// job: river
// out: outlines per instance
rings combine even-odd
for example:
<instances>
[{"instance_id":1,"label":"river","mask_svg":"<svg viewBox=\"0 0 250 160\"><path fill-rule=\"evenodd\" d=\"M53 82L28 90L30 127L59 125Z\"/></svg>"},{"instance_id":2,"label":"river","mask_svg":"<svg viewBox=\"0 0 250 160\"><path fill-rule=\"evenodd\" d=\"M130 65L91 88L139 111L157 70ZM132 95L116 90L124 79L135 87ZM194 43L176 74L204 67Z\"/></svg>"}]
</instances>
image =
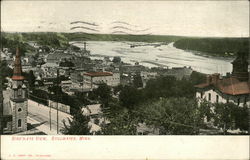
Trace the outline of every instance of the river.
<instances>
[{"instance_id":1,"label":"river","mask_svg":"<svg viewBox=\"0 0 250 160\"><path fill-rule=\"evenodd\" d=\"M134 64L136 60L141 64L145 66L152 67L159 66L172 68L173 67L178 67L189 66L196 71L208 74L216 73L220 73L224 75L228 72L232 72L232 67L231 62L234 60L231 58L225 58L204 56L193 53L191 51L187 51L175 48L172 43L166 44L168 45L153 46L149 43L139 42L123 42L101 41L87 41L87 48L91 53L91 58L99 58L103 59L104 56L108 56L111 57L116 56L120 56L123 62ZM75 45L82 48L83 44L79 43L75 43ZM137 47L131 48L131 44L136 45L143 45ZM156 42L152 44L157 44Z\"/></svg>"}]
</instances>

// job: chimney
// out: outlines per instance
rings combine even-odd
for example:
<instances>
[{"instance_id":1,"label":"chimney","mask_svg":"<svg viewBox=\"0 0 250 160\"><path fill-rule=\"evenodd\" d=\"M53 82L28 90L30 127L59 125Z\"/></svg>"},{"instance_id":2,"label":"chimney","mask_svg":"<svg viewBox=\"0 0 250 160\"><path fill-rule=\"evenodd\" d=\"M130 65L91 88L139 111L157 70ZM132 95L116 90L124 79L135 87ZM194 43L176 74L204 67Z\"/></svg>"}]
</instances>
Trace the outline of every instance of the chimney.
<instances>
[{"instance_id":1,"label":"chimney","mask_svg":"<svg viewBox=\"0 0 250 160\"><path fill-rule=\"evenodd\" d=\"M18 48L16 48L16 55L14 64L14 68L13 73L12 80L24 80L24 77L22 75L22 69L21 60L21 56Z\"/></svg>"},{"instance_id":2,"label":"chimney","mask_svg":"<svg viewBox=\"0 0 250 160\"><path fill-rule=\"evenodd\" d=\"M229 78L231 74L229 73L231 72L227 72L226 75L227 78Z\"/></svg>"},{"instance_id":3,"label":"chimney","mask_svg":"<svg viewBox=\"0 0 250 160\"><path fill-rule=\"evenodd\" d=\"M216 74L212 74L212 84L215 85L217 84L220 78L220 74L218 73L214 73Z\"/></svg>"},{"instance_id":4,"label":"chimney","mask_svg":"<svg viewBox=\"0 0 250 160\"><path fill-rule=\"evenodd\" d=\"M207 75L206 78L206 83L210 85L212 81L212 79L211 75Z\"/></svg>"},{"instance_id":5,"label":"chimney","mask_svg":"<svg viewBox=\"0 0 250 160\"><path fill-rule=\"evenodd\" d=\"M84 49L86 52L86 42L84 42Z\"/></svg>"}]
</instances>

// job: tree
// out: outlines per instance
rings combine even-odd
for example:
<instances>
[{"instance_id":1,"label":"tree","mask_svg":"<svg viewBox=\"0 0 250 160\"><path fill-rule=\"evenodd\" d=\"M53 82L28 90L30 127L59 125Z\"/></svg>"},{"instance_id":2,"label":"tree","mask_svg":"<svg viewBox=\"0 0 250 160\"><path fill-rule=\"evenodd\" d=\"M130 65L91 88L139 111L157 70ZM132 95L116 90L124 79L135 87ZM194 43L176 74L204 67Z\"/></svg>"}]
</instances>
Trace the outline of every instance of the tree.
<instances>
[{"instance_id":1,"label":"tree","mask_svg":"<svg viewBox=\"0 0 250 160\"><path fill-rule=\"evenodd\" d=\"M0 85L4 86L2 85L7 82L6 77L10 77L11 76L13 72L11 68L9 68L7 62L5 60L1 60L0 63L0 76L1 82L0 80L1 84Z\"/></svg>"},{"instance_id":2,"label":"tree","mask_svg":"<svg viewBox=\"0 0 250 160\"><path fill-rule=\"evenodd\" d=\"M51 93L52 93L56 95L62 95L63 93L61 86L59 86L53 85L55 86L48 87L48 91Z\"/></svg>"},{"instance_id":3,"label":"tree","mask_svg":"<svg viewBox=\"0 0 250 160\"><path fill-rule=\"evenodd\" d=\"M176 96L172 93L177 93L173 91L176 84L176 78L172 76L161 76L163 77L159 77L156 79L152 79L148 81L146 86L144 90L145 95L145 99L149 99L163 97L167 97Z\"/></svg>"},{"instance_id":4,"label":"tree","mask_svg":"<svg viewBox=\"0 0 250 160\"><path fill-rule=\"evenodd\" d=\"M104 124L102 125L102 129L100 133L98 134L109 135L135 135L136 133L136 126L137 122L132 119L131 116L127 110L123 110L120 112L115 117L111 118L110 119L110 123L108 124Z\"/></svg>"},{"instance_id":5,"label":"tree","mask_svg":"<svg viewBox=\"0 0 250 160\"><path fill-rule=\"evenodd\" d=\"M119 63L117 64L121 63L121 58L117 56L115 56L112 61L114 62L112 63Z\"/></svg>"},{"instance_id":6,"label":"tree","mask_svg":"<svg viewBox=\"0 0 250 160\"><path fill-rule=\"evenodd\" d=\"M102 104L107 106L109 101L110 101L111 97L112 97L111 94L111 89L107 84L103 83L104 84L99 85L99 87L93 91L96 96L98 97Z\"/></svg>"},{"instance_id":7,"label":"tree","mask_svg":"<svg viewBox=\"0 0 250 160\"><path fill-rule=\"evenodd\" d=\"M225 103L227 104L220 103L216 103L215 105L214 103L215 121L215 125L222 128L223 129L223 133L226 134L228 129L234 129L238 128L241 130L247 131L249 128L249 108L248 110L247 106L241 107L238 106L233 103Z\"/></svg>"},{"instance_id":8,"label":"tree","mask_svg":"<svg viewBox=\"0 0 250 160\"><path fill-rule=\"evenodd\" d=\"M123 86L120 84L117 86L113 87L113 91L115 95L122 90Z\"/></svg>"},{"instance_id":9,"label":"tree","mask_svg":"<svg viewBox=\"0 0 250 160\"><path fill-rule=\"evenodd\" d=\"M193 85L202 84L200 83L205 83L206 79L206 75L199 72L193 71L190 76L190 81L191 81Z\"/></svg>"},{"instance_id":10,"label":"tree","mask_svg":"<svg viewBox=\"0 0 250 160\"><path fill-rule=\"evenodd\" d=\"M132 86L124 86L121 91L119 95L119 100L121 104L121 105L129 109L133 109L136 104L140 103L140 102L142 99L142 94L140 90L138 90Z\"/></svg>"},{"instance_id":11,"label":"tree","mask_svg":"<svg viewBox=\"0 0 250 160\"><path fill-rule=\"evenodd\" d=\"M139 121L144 122L148 125L152 125L155 127L160 129L160 134L182 135L184 134L188 135L193 134L198 134L200 125L201 125L201 119L199 115L199 113L198 106L196 101L192 99L182 98L161 98L161 99L145 103L140 105L136 111L137 117L139 117Z\"/></svg>"},{"instance_id":12,"label":"tree","mask_svg":"<svg viewBox=\"0 0 250 160\"><path fill-rule=\"evenodd\" d=\"M74 63L66 59L65 61L60 62L59 66L62 67L73 67L76 65Z\"/></svg>"},{"instance_id":13,"label":"tree","mask_svg":"<svg viewBox=\"0 0 250 160\"><path fill-rule=\"evenodd\" d=\"M137 88L143 87L143 84L142 79L139 73L137 73L134 77L133 81L133 85Z\"/></svg>"},{"instance_id":14,"label":"tree","mask_svg":"<svg viewBox=\"0 0 250 160\"><path fill-rule=\"evenodd\" d=\"M234 117L234 112L237 106L235 104L231 103L224 104L222 103L215 103L214 106L215 118L215 122L214 122L216 126L221 127L223 129L223 133L226 134L227 134L227 130L234 127L234 122L235 124Z\"/></svg>"},{"instance_id":15,"label":"tree","mask_svg":"<svg viewBox=\"0 0 250 160\"><path fill-rule=\"evenodd\" d=\"M194 98L195 96L195 89L191 81L187 79L184 78L180 80L177 80L175 77L171 76L162 76L155 79L152 79L147 82L145 89L143 89L145 99L157 99L161 97L181 97Z\"/></svg>"},{"instance_id":16,"label":"tree","mask_svg":"<svg viewBox=\"0 0 250 160\"><path fill-rule=\"evenodd\" d=\"M244 107L235 107L234 115L235 117L235 127L240 129L241 130L248 131L249 134L250 126L250 122L249 117L250 119L249 115L250 117L250 108L246 106L242 106Z\"/></svg>"},{"instance_id":17,"label":"tree","mask_svg":"<svg viewBox=\"0 0 250 160\"><path fill-rule=\"evenodd\" d=\"M212 111L213 104L212 103L205 100L202 100L199 105L199 110L200 116L203 121L205 121L205 118L208 123L214 116L214 113Z\"/></svg>"},{"instance_id":18,"label":"tree","mask_svg":"<svg viewBox=\"0 0 250 160\"><path fill-rule=\"evenodd\" d=\"M64 126L65 127L61 130L63 134L68 135L90 135L90 128L88 124L90 120L90 118L84 115L83 115L81 110L79 110L79 111L75 113L72 119L73 120L68 119L69 123L69 126L67 126L65 122L63 122Z\"/></svg>"},{"instance_id":19,"label":"tree","mask_svg":"<svg viewBox=\"0 0 250 160\"><path fill-rule=\"evenodd\" d=\"M26 78L28 81L29 86L31 89L35 86L36 76L35 78L34 74L32 70L30 70Z\"/></svg>"}]
</instances>

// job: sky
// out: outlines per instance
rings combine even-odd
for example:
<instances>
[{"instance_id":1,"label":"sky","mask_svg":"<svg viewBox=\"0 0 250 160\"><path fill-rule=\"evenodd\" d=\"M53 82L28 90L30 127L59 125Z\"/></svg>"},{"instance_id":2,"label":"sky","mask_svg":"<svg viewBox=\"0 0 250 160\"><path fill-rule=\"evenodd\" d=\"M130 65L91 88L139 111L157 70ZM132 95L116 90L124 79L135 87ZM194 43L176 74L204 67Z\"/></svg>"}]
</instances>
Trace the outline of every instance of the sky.
<instances>
[{"instance_id":1,"label":"sky","mask_svg":"<svg viewBox=\"0 0 250 160\"><path fill-rule=\"evenodd\" d=\"M40 32L46 31L69 32L79 32L77 31L92 33L115 33L124 32L130 34L143 34L166 35L196 36L207 37L249 37L249 2L247 1L70 1L4 1L1 1L1 30L11 32ZM82 21L88 23L79 23L69 24L74 21ZM76 28L80 26L82 28Z\"/></svg>"}]
</instances>

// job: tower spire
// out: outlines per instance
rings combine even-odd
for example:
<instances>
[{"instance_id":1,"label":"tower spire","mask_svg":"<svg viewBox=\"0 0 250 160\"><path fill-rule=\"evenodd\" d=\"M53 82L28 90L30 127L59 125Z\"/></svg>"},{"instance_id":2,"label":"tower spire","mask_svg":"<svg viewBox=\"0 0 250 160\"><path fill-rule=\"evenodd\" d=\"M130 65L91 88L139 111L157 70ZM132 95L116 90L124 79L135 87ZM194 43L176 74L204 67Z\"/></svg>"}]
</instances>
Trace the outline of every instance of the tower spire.
<instances>
[{"instance_id":1,"label":"tower spire","mask_svg":"<svg viewBox=\"0 0 250 160\"><path fill-rule=\"evenodd\" d=\"M21 61L21 57L18 47L16 49L16 55L14 65L14 69L13 73L12 80L24 80L24 77L22 75L22 70Z\"/></svg>"}]
</instances>

